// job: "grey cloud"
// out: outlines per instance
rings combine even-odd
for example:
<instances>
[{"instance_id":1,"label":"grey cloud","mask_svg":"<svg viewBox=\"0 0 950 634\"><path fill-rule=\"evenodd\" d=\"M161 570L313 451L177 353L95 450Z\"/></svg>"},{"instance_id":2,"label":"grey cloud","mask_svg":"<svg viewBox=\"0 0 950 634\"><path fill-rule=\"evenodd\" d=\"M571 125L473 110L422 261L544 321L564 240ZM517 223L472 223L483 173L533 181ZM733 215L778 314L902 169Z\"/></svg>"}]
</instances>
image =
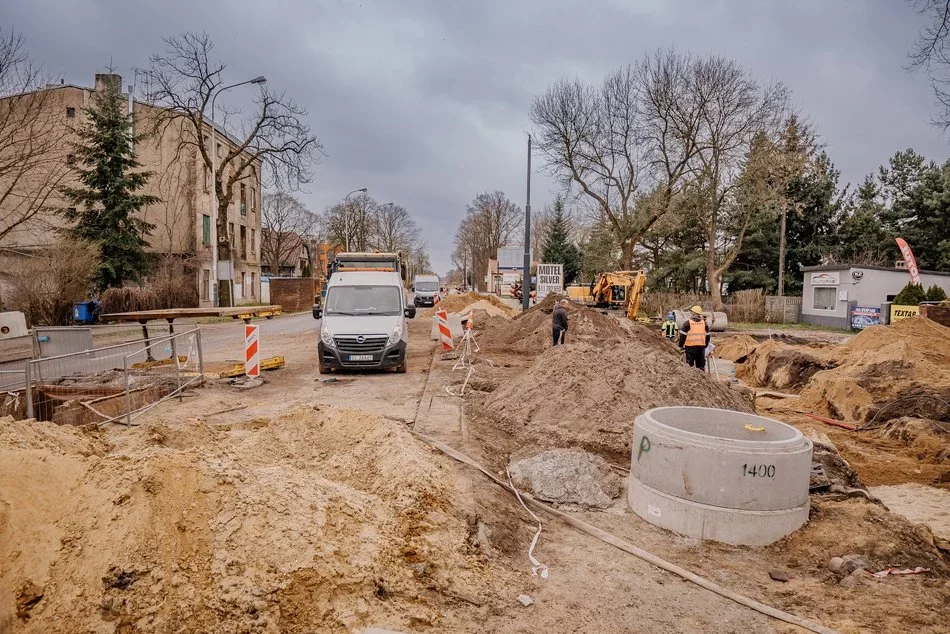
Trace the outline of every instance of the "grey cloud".
<instances>
[{"instance_id":1,"label":"grey cloud","mask_svg":"<svg viewBox=\"0 0 950 634\"><path fill-rule=\"evenodd\" d=\"M437 269L447 270L453 232L468 202L481 191L501 189L523 207L527 113L532 97L562 75L597 81L608 72L656 49L672 46L699 54L714 53L735 58L764 81L781 80L791 88L797 105L817 127L845 181L857 181L899 149L912 146L933 159L946 158L946 140L928 123L933 104L925 76L905 72L906 53L919 27L919 17L901 0L875 0L853 3L812 0L791 3L780 0L588 0L411 0L401 1L285 0L278 2L174 0L151 4L113 0L6 0L3 23L24 33L34 56L72 83L86 84L111 62L125 76L163 47L161 37L189 30L208 30L231 79L266 74L270 87L283 90L311 112L311 124L328 152L303 198L318 211L357 187L368 187L377 200L402 203L422 223ZM538 169L532 194L536 208L551 200L558 187ZM237 90L218 101L235 108L246 106L248 95Z\"/></svg>"}]
</instances>

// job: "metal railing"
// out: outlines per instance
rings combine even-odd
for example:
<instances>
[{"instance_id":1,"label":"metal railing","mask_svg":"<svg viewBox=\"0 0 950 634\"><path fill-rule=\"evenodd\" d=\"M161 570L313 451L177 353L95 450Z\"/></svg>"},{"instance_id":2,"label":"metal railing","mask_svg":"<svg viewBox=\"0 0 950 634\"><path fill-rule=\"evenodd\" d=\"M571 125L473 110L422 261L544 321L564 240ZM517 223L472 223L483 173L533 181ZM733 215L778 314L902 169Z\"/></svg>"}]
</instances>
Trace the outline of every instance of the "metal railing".
<instances>
[{"instance_id":1,"label":"metal railing","mask_svg":"<svg viewBox=\"0 0 950 634\"><path fill-rule=\"evenodd\" d=\"M137 341L129 341L76 352L33 359L25 362L22 385L29 386L25 391L27 416L75 424L120 422L131 425L134 418L169 398L180 398L185 389L204 380L203 354L199 328ZM0 382L7 382L4 372L15 374L16 370L0 371Z\"/></svg>"}]
</instances>

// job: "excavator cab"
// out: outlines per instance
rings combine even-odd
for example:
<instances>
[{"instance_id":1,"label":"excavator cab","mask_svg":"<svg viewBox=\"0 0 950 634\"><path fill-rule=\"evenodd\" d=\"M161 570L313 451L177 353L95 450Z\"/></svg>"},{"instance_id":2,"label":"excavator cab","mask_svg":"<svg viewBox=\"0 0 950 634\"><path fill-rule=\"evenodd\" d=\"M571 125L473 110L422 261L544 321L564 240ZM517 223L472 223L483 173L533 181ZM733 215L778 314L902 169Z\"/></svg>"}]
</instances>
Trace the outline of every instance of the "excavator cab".
<instances>
[{"instance_id":1,"label":"excavator cab","mask_svg":"<svg viewBox=\"0 0 950 634\"><path fill-rule=\"evenodd\" d=\"M644 271L616 271L601 273L592 283L590 289L591 306L602 308L623 309L631 320L636 318L646 279Z\"/></svg>"}]
</instances>

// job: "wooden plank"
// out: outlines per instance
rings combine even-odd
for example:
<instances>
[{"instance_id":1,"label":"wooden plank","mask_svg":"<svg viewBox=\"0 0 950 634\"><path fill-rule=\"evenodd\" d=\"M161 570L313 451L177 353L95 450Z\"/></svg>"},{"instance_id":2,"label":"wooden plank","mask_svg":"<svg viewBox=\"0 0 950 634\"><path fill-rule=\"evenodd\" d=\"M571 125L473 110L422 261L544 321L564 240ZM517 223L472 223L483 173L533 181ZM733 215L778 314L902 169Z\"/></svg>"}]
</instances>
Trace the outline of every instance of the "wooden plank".
<instances>
[{"instance_id":1,"label":"wooden plank","mask_svg":"<svg viewBox=\"0 0 950 634\"><path fill-rule=\"evenodd\" d=\"M245 318L244 315L257 316L272 316L281 312L281 305L268 305L270 306L249 307L245 306L210 308L191 308L156 310L127 312L123 313L110 313L101 315L100 320L104 322L123 321L140 322L144 321L177 319L183 318L218 317L231 316Z\"/></svg>"},{"instance_id":2,"label":"wooden plank","mask_svg":"<svg viewBox=\"0 0 950 634\"><path fill-rule=\"evenodd\" d=\"M285 360L283 356L277 356L261 360L261 370L272 370L282 368L285 364ZM245 375L245 366L242 362L241 364L236 364L220 372L219 375L222 378L232 378Z\"/></svg>"},{"instance_id":3,"label":"wooden plank","mask_svg":"<svg viewBox=\"0 0 950 634\"><path fill-rule=\"evenodd\" d=\"M21 336L4 338L0 339L0 363L18 361L33 358L33 339L32 335L23 335Z\"/></svg>"}]
</instances>

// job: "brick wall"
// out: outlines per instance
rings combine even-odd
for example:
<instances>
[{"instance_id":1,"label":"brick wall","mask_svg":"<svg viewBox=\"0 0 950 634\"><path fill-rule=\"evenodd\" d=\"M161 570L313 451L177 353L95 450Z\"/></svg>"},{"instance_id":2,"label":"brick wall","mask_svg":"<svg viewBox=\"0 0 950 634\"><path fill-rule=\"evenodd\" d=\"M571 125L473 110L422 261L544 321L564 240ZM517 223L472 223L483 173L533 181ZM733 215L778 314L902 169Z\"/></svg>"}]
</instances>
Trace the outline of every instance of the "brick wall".
<instances>
[{"instance_id":1,"label":"brick wall","mask_svg":"<svg viewBox=\"0 0 950 634\"><path fill-rule=\"evenodd\" d=\"M270 282L270 304L280 305L285 313L309 311L314 303L315 289L314 280L310 278L289 278L271 277Z\"/></svg>"}]
</instances>

